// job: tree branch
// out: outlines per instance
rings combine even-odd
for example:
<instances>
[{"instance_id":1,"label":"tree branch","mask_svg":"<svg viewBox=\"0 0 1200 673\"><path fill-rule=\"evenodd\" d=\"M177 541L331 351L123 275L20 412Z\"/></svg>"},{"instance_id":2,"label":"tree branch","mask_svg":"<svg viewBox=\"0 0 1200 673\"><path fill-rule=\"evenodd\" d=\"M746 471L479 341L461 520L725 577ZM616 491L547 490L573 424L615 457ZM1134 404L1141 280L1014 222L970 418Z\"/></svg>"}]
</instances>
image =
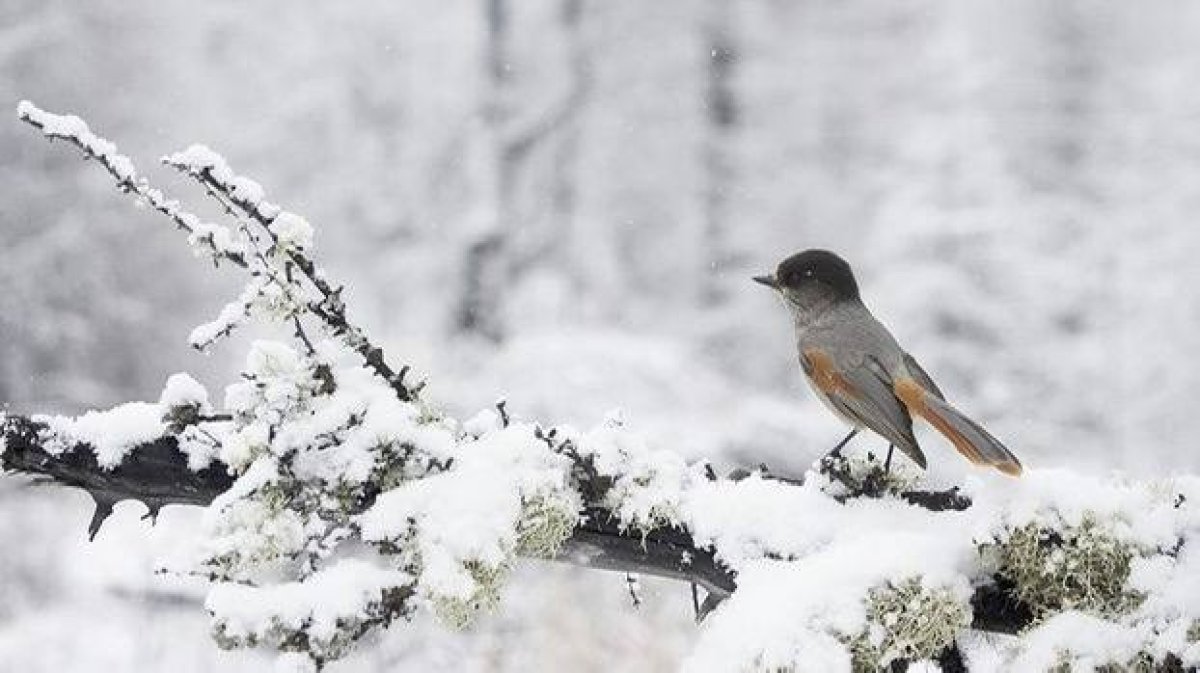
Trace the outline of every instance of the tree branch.
<instances>
[{"instance_id":1,"label":"tree branch","mask_svg":"<svg viewBox=\"0 0 1200 673\"><path fill-rule=\"evenodd\" d=\"M164 436L133 448L118 466L108 471L97 464L92 446L80 443L58 454L47 450L41 438L47 425L22 415L0 416L0 467L5 471L40 475L63 485L83 488L96 500L96 510L88 531L93 536L116 502L128 499L142 501L154 516L165 504L206 505L232 485L234 480L224 464L215 461L202 471L192 471L174 436ZM698 545L687 530L665 527L646 531L622 528L613 512L598 504L590 503L570 538L562 546L555 560L587 568L648 575L694 583L709 591L701 617L737 590L736 575L718 561L711 549ZM1000 587L988 585L978 588L972 601L975 609L974 628L990 632L1013 633L1030 624L1033 615ZM907 491L900 496L917 506L936 511L964 509L970 502L953 490L945 492ZM789 483L797 480L767 475Z\"/></svg>"}]
</instances>

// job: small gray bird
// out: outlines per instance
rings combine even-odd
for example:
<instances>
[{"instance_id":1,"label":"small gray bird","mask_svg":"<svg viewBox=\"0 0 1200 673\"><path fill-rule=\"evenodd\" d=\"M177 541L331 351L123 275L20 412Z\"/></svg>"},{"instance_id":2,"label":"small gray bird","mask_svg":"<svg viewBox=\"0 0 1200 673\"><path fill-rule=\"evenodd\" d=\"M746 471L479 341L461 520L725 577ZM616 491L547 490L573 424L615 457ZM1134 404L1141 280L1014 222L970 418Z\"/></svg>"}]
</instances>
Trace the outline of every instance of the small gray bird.
<instances>
[{"instance_id":1,"label":"small gray bird","mask_svg":"<svg viewBox=\"0 0 1200 673\"><path fill-rule=\"evenodd\" d=\"M802 369L812 388L825 405L854 428L832 451L834 455L864 427L873 430L925 469L927 461L913 434L912 416L921 416L943 435L973 464L990 466L1010 476L1020 476L1023 467L1016 457L999 441L978 424L950 405L932 379L861 302L858 286L848 263L832 252L814 249L800 252L782 261L773 275L757 276L754 280L779 292L793 319Z\"/></svg>"}]
</instances>

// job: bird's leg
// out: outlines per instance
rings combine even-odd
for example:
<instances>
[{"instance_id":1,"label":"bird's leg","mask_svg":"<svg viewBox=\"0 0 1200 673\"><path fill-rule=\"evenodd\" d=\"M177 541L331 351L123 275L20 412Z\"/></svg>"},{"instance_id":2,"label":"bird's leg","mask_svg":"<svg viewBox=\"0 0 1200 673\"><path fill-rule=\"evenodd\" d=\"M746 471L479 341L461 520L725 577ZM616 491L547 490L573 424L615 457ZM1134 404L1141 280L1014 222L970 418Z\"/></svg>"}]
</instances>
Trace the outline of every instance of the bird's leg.
<instances>
[{"instance_id":1,"label":"bird's leg","mask_svg":"<svg viewBox=\"0 0 1200 673\"><path fill-rule=\"evenodd\" d=\"M890 464L892 459L894 448L893 444L889 444L889 448L885 462L885 475L890 474Z\"/></svg>"},{"instance_id":2,"label":"bird's leg","mask_svg":"<svg viewBox=\"0 0 1200 673\"><path fill-rule=\"evenodd\" d=\"M855 428L850 431L850 433L846 436L830 451L825 455L835 458L840 457L840 452L849 441L859 432L859 428Z\"/></svg>"}]
</instances>

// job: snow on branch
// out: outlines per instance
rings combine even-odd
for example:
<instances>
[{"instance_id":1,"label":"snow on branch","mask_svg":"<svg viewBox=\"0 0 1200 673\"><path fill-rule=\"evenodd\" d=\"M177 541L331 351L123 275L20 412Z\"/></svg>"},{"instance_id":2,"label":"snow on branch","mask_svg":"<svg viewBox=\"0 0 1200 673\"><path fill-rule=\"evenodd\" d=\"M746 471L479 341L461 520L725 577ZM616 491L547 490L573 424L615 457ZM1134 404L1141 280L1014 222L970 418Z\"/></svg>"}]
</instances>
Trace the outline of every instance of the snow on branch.
<instances>
[{"instance_id":1,"label":"snow on branch","mask_svg":"<svg viewBox=\"0 0 1200 673\"><path fill-rule=\"evenodd\" d=\"M210 256L214 262L228 261L238 266L246 266L244 241L226 227L202 221L199 217L181 208L177 202L169 199L159 190L151 186L145 178L140 177L131 159L119 153L115 144L92 133L86 123L79 117L72 115L56 115L42 110L29 101L21 101L18 106L18 118L43 132L50 140L63 140L77 147L87 158L99 162L115 181L121 191L135 194L140 200L168 218L189 235L189 242L193 248Z\"/></svg>"},{"instance_id":2,"label":"snow on branch","mask_svg":"<svg viewBox=\"0 0 1200 673\"><path fill-rule=\"evenodd\" d=\"M241 249L237 257L185 214L135 174L130 161L76 118L51 115L23 102L18 115L51 138L65 139L105 167L122 189L148 201L217 259L231 259L249 274L246 288L213 323L192 334L195 346L208 347L245 320L261 319L281 327L286 337L251 344L240 376L217 402L187 375L172 376L157 403L131 404L77 418L0 416L0 466L86 489L97 500L92 535L120 499L138 499L154 513L168 503L204 505L204 552L191 571L212 581L207 604L218 646L275 648L291 664L317 669L351 651L366 635L428 609L450 627L466 628L479 613L501 605L505 580L520 558L539 558L689 581L708 590L698 646L684 664L685 670L871 670L916 664L959 670L975 661L1001 661L1017 670L1112 667L1180 669L1200 665L1199 478L1141 482L1031 469L1020 482L974 479L959 489L934 493L919 488L919 475L882 469L874 459L826 460L798 480L749 471L719 478L705 462L688 462L612 419L589 429L547 427L518 417L504 403L461 421L433 409L348 316L341 289L314 263L311 225L266 200L260 184L234 173L220 156L198 145L163 160L193 177L224 206Z\"/></svg>"}]
</instances>

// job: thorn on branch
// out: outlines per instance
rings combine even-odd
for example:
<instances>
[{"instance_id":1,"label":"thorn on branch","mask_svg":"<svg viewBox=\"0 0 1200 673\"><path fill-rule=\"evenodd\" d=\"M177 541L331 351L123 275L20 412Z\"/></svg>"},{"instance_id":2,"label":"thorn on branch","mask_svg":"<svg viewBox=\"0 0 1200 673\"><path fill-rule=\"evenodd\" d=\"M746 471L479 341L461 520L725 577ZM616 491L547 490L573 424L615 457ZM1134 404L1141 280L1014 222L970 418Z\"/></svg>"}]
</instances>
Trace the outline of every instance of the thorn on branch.
<instances>
[{"instance_id":1,"label":"thorn on branch","mask_svg":"<svg viewBox=\"0 0 1200 673\"><path fill-rule=\"evenodd\" d=\"M112 514L115 505L117 501L114 497L103 492L88 490L89 495L93 498L94 508L92 516L87 529L89 541L93 541L105 520Z\"/></svg>"},{"instance_id":2,"label":"thorn on branch","mask_svg":"<svg viewBox=\"0 0 1200 673\"><path fill-rule=\"evenodd\" d=\"M727 597L716 593L709 593L700 606L695 620L698 624L703 622Z\"/></svg>"},{"instance_id":3,"label":"thorn on branch","mask_svg":"<svg viewBox=\"0 0 1200 673\"><path fill-rule=\"evenodd\" d=\"M158 503L147 503L148 512L141 517L141 520L150 520L152 525L156 525L158 516L161 511L162 505Z\"/></svg>"}]
</instances>

